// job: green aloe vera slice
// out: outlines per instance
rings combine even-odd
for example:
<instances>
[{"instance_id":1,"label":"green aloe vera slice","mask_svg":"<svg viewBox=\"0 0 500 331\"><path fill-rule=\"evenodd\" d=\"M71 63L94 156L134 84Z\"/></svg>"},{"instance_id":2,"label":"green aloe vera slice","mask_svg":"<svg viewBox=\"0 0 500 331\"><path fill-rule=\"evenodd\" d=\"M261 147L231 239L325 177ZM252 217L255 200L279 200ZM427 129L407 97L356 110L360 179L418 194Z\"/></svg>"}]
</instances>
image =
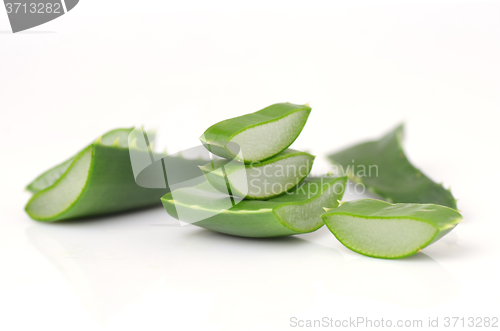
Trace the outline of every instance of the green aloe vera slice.
<instances>
[{"instance_id":1,"label":"green aloe vera slice","mask_svg":"<svg viewBox=\"0 0 500 331\"><path fill-rule=\"evenodd\" d=\"M266 201L256 200L242 200L238 203L234 203L232 197L216 191L208 181L194 187L178 189L165 195L162 199L163 204L170 215L182 221L190 223L206 229L227 234L246 237L276 237L311 232L316 230L324 224L320 216L324 211L323 207L336 208L344 193L347 177L327 178L308 178L291 192ZM230 199L233 207L225 209Z\"/></svg>"},{"instance_id":2,"label":"green aloe vera slice","mask_svg":"<svg viewBox=\"0 0 500 331\"><path fill-rule=\"evenodd\" d=\"M161 196L169 191L165 189L152 189L140 187L136 184L131 166L128 145L128 136L132 129L117 129L104 134L93 143L68 160L44 173L27 186L28 190L35 193L26 206L26 211L30 217L37 220L50 222L81 217L111 213L159 204ZM149 158L148 151L142 151L145 157Z\"/></svg>"},{"instance_id":3,"label":"green aloe vera slice","mask_svg":"<svg viewBox=\"0 0 500 331\"><path fill-rule=\"evenodd\" d=\"M449 232L462 220L462 216L455 209L433 204L409 204L405 203L391 204L385 201L370 199L363 199L350 202L343 202L339 207L327 211L322 217L327 226L340 242L348 248L358 253L372 257L392 259L406 257L414 254L442 237Z\"/></svg>"},{"instance_id":4,"label":"green aloe vera slice","mask_svg":"<svg viewBox=\"0 0 500 331\"><path fill-rule=\"evenodd\" d=\"M225 193L229 191L233 195L250 199L267 199L278 196L292 189L308 176L310 172L315 158L313 155L291 149L288 149L283 152L265 161L244 166L240 166L234 162L229 164L227 160L221 159L212 161L200 168L209 182L216 188Z\"/></svg>"},{"instance_id":5,"label":"green aloe vera slice","mask_svg":"<svg viewBox=\"0 0 500 331\"><path fill-rule=\"evenodd\" d=\"M401 125L380 139L359 144L328 156L332 162L342 167L343 171L354 181L363 183L370 191L393 203L431 203L445 206L456 209L456 201L452 195L450 190L446 190L442 185L434 182L411 164L405 155L402 147L403 131L405 126Z\"/></svg>"},{"instance_id":6,"label":"green aloe vera slice","mask_svg":"<svg viewBox=\"0 0 500 331\"><path fill-rule=\"evenodd\" d=\"M272 157L283 151L291 145L300 134L309 116L311 109L308 105L299 105L288 103L274 104L256 112L222 121L213 125L205 131L200 140L209 151L221 157L234 159L241 152L245 163L259 162Z\"/></svg>"}]
</instances>

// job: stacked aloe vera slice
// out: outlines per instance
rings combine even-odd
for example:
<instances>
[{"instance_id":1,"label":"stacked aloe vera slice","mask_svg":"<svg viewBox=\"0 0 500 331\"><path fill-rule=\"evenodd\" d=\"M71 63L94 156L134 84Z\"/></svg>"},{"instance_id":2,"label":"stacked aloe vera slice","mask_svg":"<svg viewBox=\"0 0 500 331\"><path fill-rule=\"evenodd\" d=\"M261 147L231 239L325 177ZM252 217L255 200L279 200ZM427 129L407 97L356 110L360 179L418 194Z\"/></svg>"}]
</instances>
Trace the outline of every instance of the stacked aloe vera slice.
<instances>
[{"instance_id":1,"label":"stacked aloe vera slice","mask_svg":"<svg viewBox=\"0 0 500 331\"><path fill-rule=\"evenodd\" d=\"M345 190L346 177L307 178L311 170L315 156L288 148L301 132L312 109L307 105L297 105L289 103L280 103L272 105L254 113L226 120L215 124L206 130L200 139L206 148L217 158L200 167L207 181L195 187L183 188L167 194L161 199L168 213L181 220L211 230L234 235L250 237L274 237L315 231L324 224L321 218L325 208L336 208Z\"/></svg>"},{"instance_id":2,"label":"stacked aloe vera slice","mask_svg":"<svg viewBox=\"0 0 500 331\"><path fill-rule=\"evenodd\" d=\"M311 109L307 106L287 104L276 104L254 113L220 122L207 129L200 139L208 150L222 158L208 163L201 168L208 182L196 187L181 189L165 195L162 200L167 210L171 215L211 230L240 236L263 237L287 235L314 231L325 224L340 242L350 249L361 254L373 257L394 259L413 255L451 231L463 219L456 209L456 202L450 191L435 183L412 165L405 156L402 147L403 126L399 126L380 140L360 144L328 156L332 162L344 169L343 173L389 202L372 199L364 199L338 204L345 190L346 178L310 178L300 184L311 170L314 155L287 149L300 133L307 119ZM350 169L351 161L366 168L376 166L379 171L374 177L360 176ZM302 173L284 174L275 170L290 166L295 169L302 167L307 171ZM288 192L295 187L303 188L302 194ZM231 196L232 206L223 200L224 196ZM312 190L310 184L320 185L322 190ZM339 184L340 190L328 189Z\"/></svg>"}]
</instances>

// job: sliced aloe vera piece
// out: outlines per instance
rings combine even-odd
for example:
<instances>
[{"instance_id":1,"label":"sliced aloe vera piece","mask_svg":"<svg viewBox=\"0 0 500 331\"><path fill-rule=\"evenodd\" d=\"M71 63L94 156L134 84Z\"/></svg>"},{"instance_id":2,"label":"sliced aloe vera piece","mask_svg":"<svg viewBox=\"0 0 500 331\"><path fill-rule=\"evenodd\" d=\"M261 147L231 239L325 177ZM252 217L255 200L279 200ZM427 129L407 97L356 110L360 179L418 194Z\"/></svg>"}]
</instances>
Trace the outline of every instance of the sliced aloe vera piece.
<instances>
[{"instance_id":1,"label":"sliced aloe vera piece","mask_svg":"<svg viewBox=\"0 0 500 331\"><path fill-rule=\"evenodd\" d=\"M272 157L283 151L291 145L299 135L303 128L309 116L311 109L308 105L299 105L287 103L274 104L256 112L222 121L213 125L205 131L200 140L209 151L219 156L226 158L235 158L241 149L242 154L245 163L259 162Z\"/></svg>"},{"instance_id":2,"label":"sliced aloe vera piece","mask_svg":"<svg viewBox=\"0 0 500 331\"><path fill-rule=\"evenodd\" d=\"M456 209L456 201L449 190L444 189L442 185L434 182L411 164L405 155L402 147L403 131L405 126L401 125L380 139L359 144L328 156L331 161L341 166L344 172L350 179L365 184L368 190L393 203L431 203L445 206Z\"/></svg>"},{"instance_id":3,"label":"sliced aloe vera piece","mask_svg":"<svg viewBox=\"0 0 500 331\"><path fill-rule=\"evenodd\" d=\"M73 162L77 156L75 155L62 163L50 169L43 173L30 183L26 188L26 189L32 193L36 193L47 188L51 186L63 175ZM109 132L105 134L99 138L103 144L108 145L112 145L116 141L119 146L123 147L127 147L127 139L129 132L130 134L131 129L117 129ZM80 152L76 154L79 155Z\"/></svg>"},{"instance_id":4,"label":"sliced aloe vera piece","mask_svg":"<svg viewBox=\"0 0 500 331\"><path fill-rule=\"evenodd\" d=\"M291 192L266 201L256 200L242 200L238 203L234 202L231 196L219 192L212 187L210 183L206 182L194 187L178 189L165 195L162 199L163 204L170 215L182 221L196 225L206 229L227 234L246 237L278 237L315 231L323 225L320 215L324 213L324 207L331 208L338 206L338 201L343 197L347 177L308 178ZM227 205L233 206L227 209Z\"/></svg>"},{"instance_id":5,"label":"sliced aloe vera piece","mask_svg":"<svg viewBox=\"0 0 500 331\"><path fill-rule=\"evenodd\" d=\"M373 257L392 259L400 258L412 255L439 239L449 232L462 220L462 216L455 209L433 204L409 204L405 203L391 204L385 201L370 199L363 199L350 202L343 202L339 207L327 211L322 217L329 229L343 245L352 250L361 254Z\"/></svg>"},{"instance_id":6,"label":"sliced aloe vera piece","mask_svg":"<svg viewBox=\"0 0 500 331\"><path fill-rule=\"evenodd\" d=\"M228 160L222 159L212 161L200 168L209 182L216 188L225 193L229 190L230 194L248 199L266 199L278 196L292 189L308 176L311 170L315 157L309 153L288 149L283 152L265 161L244 166L240 166L234 162L228 164Z\"/></svg>"},{"instance_id":7,"label":"sliced aloe vera piece","mask_svg":"<svg viewBox=\"0 0 500 331\"><path fill-rule=\"evenodd\" d=\"M27 186L30 191L35 192L25 208L31 218L42 221L53 221L111 213L159 204L161 196L169 191L165 189L149 189L138 186L135 181L131 166L127 138L132 129L116 129L105 134L80 152L76 156L44 173ZM148 151L142 151L145 157L149 158Z\"/></svg>"}]
</instances>

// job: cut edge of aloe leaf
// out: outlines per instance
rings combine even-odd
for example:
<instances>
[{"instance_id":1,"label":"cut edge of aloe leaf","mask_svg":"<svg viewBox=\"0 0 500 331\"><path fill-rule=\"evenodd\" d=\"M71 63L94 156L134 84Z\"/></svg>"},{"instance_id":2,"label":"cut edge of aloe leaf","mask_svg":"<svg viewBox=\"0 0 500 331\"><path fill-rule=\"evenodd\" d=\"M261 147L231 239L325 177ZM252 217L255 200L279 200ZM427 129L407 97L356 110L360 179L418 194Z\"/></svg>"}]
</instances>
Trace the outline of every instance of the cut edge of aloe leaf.
<instances>
[{"instance_id":1,"label":"cut edge of aloe leaf","mask_svg":"<svg viewBox=\"0 0 500 331\"><path fill-rule=\"evenodd\" d=\"M227 163L227 160L221 160L211 161L200 168L209 182L216 188L223 193L228 192L236 196L242 197L246 199L267 199L276 197L286 192L291 190L303 181L309 174L312 168L314 162L315 156L305 152L297 151L292 149L288 149L283 152L267 160L249 165L245 165L235 162Z\"/></svg>"},{"instance_id":2,"label":"cut edge of aloe leaf","mask_svg":"<svg viewBox=\"0 0 500 331\"><path fill-rule=\"evenodd\" d=\"M369 191L392 203L431 203L457 209L456 200L451 193L451 189L446 189L440 184L434 182L419 169L414 166L408 159L404 151L402 142L404 134L404 123L400 123L395 129L376 140L367 141L347 148L338 152L328 155L328 159L334 164L344 167L344 174L357 183L363 183ZM377 175L373 178L365 176L357 176L354 170L353 166L364 166L364 170L370 170L372 166L377 165ZM387 149L395 146L394 150Z\"/></svg>"},{"instance_id":3,"label":"cut edge of aloe leaf","mask_svg":"<svg viewBox=\"0 0 500 331\"><path fill-rule=\"evenodd\" d=\"M328 211L321 216L328 228L343 245L353 251L366 256L387 259L395 259L404 258L416 254L448 233L462 220L462 216L455 209L440 205L432 204L420 204L402 203L392 204L384 201L372 199L362 199L343 203L339 207Z\"/></svg>"},{"instance_id":4,"label":"cut edge of aloe leaf","mask_svg":"<svg viewBox=\"0 0 500 331\"><path fill-rule=\"evenodd\" d=\"M344 193L347 176L332 178L308 178L292 192L267 200L243 200L231 208L218 210L217 202L212 204L207 193L212 186L208 181L195 187L184 188L166 194L162 199L165 208L170 215L185 222L213 231L237 236L250 237L276 237L313 232L325 224L320 216L325 212L324 207L336 208ZM310 189L315 182L315 196L310 196ZM193 221L193 218L203 216L204 214L213 216ZM180 199L174 200L176 194ZM178 208L183 209L179 214ZM185 215L180 219L178 215Z\"/></svg>"},{"instance_id":5,"label":"cut edge of aloe leaf","mask_svg":"<svg viewBox=\"0 0 500 331\"><path fill-rule=\"evenodd\" d=\"M66 171L74 161L75 157L71 157L71 158L56 166L48 170L40 175L29 184L27 185L26 190L32 193L36 193L43 190L48 187L52 186Z\"/></svg>"},{"instance_id":6,"label":"cut edge of aloe leaf","mask_svg":"<svg viewBox=\"0 0 500 331\"><path fill-rule=\"evenodd\" d=\"M57 217L63 214L72 207L84 191L90 174L93 148L93 144L100 144L104 146L111 146L125 149L128 144L128 134L131 129L115 129L99 137L95 142L78 153L77 155L63 163L45 172L32 182L28 187L40 187L43 182L46 186L40 190L36 191L27 204L25 210L31 218L41 221L49 221L58 220ZM48 186L49 180L48 176L55 174L55 169L64 165L66 169L56 178L50 178L53 183Z\"/></svg>"},{"instance_id":7,"label":"cut edge of aloe leaf","mask_svg":"<svg viewBox=\"0 0 500 331\"><path fill-rule=\"evenodd\" d=\"M91 163L92 147L90 146L77 155L63 174L50 186L38 192L32 196L25 209L29 216L34 219L42 221L47 221L52 219L63 213L71 207L81 194L86 184Z\"/></svg>"},{"instance_id":8,"label":"cut edge of aloe leaf","mask_svg":"<svg viewBox=\"0 0 500 331\"><path fill-rule=\"evenodd\" d=\"M315 231L322 227L324 224L321 215L325 213L328 208L337 208L344 194L347 177L340 177L333 179L326 189L323 184L319 193L315 196L300 203L288 202L279 207L275 208L274 211L278 216L282 223L289 228L300 233L307 233ZM342 183L342 189L340 192L336 192L335 185L338 183ZM309 185L314 182L314 178L309 181L303 183L303 185ZM275 202L279 202L279 197L273 201ZM305 224L309 222L311 225L307 226ZM305 211L304 206L309 209ZM304 221L306 217L310 219ZM282 196L286 201L286 197ZM317 220L315 223L313 219Z\"/></svg>"},{"instance_id":9,"label":"cut edge of aloe leaf","mask_svg":"<svg viewBox=\"0 0 500 331\"><path fill-rule=\"evenodd\" d=\"M205 131L199 139L209 151L219 156L227 158L236 158L240 152L245 163L259 162L265 160L274 156L286 149L295 141L302 131L309 116L311 109L308 105L297 105L289 103L274 104L256 112L222 121L213 125Z\"/></svg>"}]
</instances>

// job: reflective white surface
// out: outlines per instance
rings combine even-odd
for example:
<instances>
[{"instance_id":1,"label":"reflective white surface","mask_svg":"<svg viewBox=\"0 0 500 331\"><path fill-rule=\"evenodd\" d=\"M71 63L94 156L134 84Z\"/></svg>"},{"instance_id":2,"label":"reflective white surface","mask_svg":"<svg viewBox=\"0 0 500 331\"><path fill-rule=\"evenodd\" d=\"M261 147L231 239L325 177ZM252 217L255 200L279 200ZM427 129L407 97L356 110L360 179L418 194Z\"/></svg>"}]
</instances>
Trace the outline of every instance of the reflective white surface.
<instances>
[{"instance_id":1,"label":"reflective white surface","mask_svg":"<svg viewBox=\"0 0 500 331\"><path fill-rule=\"evenodd\" d=\"M54 330L289 330L292 316L302 320L328 318L421 319L425 328L429 319L452 317L500 317L498 192L498 135L500 32L498 2L473 3L459 2L373 6L330 3L281 9L286 5L273 2L268 11L263 3L254 9L199 11L161 9L157 14L90 15L99 3L85 0L68 15L33 30L50 33L0 34L0 122L2 187L0 195L0 330L30 330L45 327ZM284 100L300 104L310 101L313 110L305 129L293 147L317 154L316 172L328 166L321 156L357 142L378 137L404 119L408 126L404 145L409 158L430 177L452 187L465 220L447 236L411 258L396 261L374 259L358 255L342 246L325 227L312 234L276 239L246 239L217 234L190 225L181 227L160 208L51 225L33 221L22 210L30 194L23 192L24 186L40 173L68 157L102 133L116 127L131 126L167 113L174 131L198 137L202 133L182 123L196 112L202 127L231 116L247 113ZM9 30L6 16L0 16L0 30Z\"/></svg>"}]
</instances>

